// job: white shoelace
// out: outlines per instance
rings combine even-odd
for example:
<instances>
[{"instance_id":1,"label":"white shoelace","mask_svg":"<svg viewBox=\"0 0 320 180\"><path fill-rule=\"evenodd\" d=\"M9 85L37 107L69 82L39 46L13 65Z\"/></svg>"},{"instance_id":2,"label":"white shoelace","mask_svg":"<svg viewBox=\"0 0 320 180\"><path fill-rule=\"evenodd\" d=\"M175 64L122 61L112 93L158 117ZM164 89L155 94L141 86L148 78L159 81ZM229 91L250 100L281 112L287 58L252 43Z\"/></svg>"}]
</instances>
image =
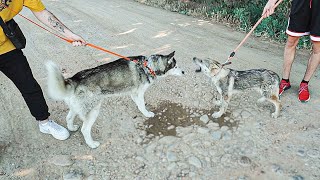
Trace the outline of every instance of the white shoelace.
<instances>
[{"instance_id":1,"label":"white shoelace","mask_svg":"<svg viewBox=\"0 0 320 180\"><path fill-rule=\"evenodd\" d=\"M299 88L299 94L304 91L308 91L308 85L307 84L302 86Z\"/></svg>"},{"instance_id":2,"label":"white shoelace","mask_svg":"<svg viewBox=\"0 0 320 180\"><path fill-rule=\"evenodd\" d=\"M49 120L46 124L42 124L42 126L48 126L59 132L61 132L61 128L60 125L59 125L53 121L51 120Z\"/></svg>"}]
</instances>

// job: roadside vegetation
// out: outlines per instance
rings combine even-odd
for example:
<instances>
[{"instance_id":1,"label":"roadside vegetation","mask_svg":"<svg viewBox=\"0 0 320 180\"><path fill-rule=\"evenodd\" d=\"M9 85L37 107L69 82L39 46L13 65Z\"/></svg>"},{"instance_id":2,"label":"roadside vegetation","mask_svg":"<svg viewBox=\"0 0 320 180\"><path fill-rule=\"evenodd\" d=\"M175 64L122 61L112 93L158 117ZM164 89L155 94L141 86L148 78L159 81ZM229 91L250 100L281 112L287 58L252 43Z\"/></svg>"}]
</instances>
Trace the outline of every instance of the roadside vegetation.
<instances>
[{"instance_id":1,"label":"roadside vegetation","mask_svg":"<svg viewBox=\"0 0 320 180\"><path fill-rule=\"evenodd\" d=\"M267 1L268 0L197 0L135 0L137 1L151 6L160 7L165 9L183 14L212 20L232 27L240 31L246 32L250 31L251 27L260 19L262 11ZM288 19L290 12L291 0L284 0L277 8L273 15L263 20L254 32L254 36L266 38L282 43L286 42L286 36L285 31L288 23ZM304 37L300 39L298 46L300 48L310 49L310 37Z\"/></svg>"}]
</instances>

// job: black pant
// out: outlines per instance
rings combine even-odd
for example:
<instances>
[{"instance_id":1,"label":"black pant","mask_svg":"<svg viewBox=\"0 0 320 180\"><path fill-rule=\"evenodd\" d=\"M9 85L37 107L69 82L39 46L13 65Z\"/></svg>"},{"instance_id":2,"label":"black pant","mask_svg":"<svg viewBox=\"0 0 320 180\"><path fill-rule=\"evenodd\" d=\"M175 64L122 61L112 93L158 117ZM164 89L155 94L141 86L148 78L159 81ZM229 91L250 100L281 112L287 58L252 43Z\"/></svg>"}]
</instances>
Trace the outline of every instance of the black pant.
<instances>
[{"instance_id":1,"label":"black pant","mask_svg":"<svg viewBox=\"0 0 320 180\"><path fill-rule=\"evenodd\" d=\"M14 50L7 53L0 55L0 71L4 73L15 85L19 89L32 115L38 120L46 120L49 116L48 107L45 101L41 88L37 82L34 78L26 58L21 50Z\"/></svg>"}]
</instances>

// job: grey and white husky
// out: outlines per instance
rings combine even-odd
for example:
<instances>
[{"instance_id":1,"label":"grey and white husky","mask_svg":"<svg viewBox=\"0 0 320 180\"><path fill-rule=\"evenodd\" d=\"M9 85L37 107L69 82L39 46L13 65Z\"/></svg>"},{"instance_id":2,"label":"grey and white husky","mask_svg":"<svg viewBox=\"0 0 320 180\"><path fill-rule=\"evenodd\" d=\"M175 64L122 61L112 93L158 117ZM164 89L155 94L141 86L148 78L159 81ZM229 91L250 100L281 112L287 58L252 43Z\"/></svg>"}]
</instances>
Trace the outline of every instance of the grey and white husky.
<instances>
[{"instance_id":1,"label":"grey and white husky","mask_svg":"<svg viewBox=\"0 0 320 180\"><path fill-rule=\"evenodd\" d=\"M112 62L95 67L95 68L83 70L77 73L72 77L68 78L64 78L58 66L52 62L47 62L48 80L48 91L50 96L54 99L64 101L68 106L70 110L66 118L67 126L70 131L76 131L79 126L73 124L76 114L83 122L81 131L88 146L92 148L97 148L101 143L92 140L91 129L99 113L100 107L104 97L129 94L136 104L138 108L145 117L153 117L154 113L147 110L145 106L144 94L147 89L157 78L169 75L176 75L180 76L185 73L181 69L177 67L173 52L168 55L151 55L150 57L138 56L129 57L132 61L126 60L122 58Z\"/></svg>"},{"instance_id":2,"label":"grey and white husky","mask_svg":"<svg viewBox=\"0 0 320 180\"><path fill-rule=\"evenodd\" d=\"M274 72L270 70L264 69L254 69L243 71L238 71L231 69L225 68L218 62L214 60L208 59L203 60L195 57L193 59L194 63L198 65L200 69L196 69L196 73L201 71L210 78L216 87L219 94L221 95L219 105L220 103L220 108L218 112L213 113L212 116L215 118L221 117L226 111L229 103L233 94L243 91L247 89L252 89L256 90L261 93L263 97L258 100L260 102L267 100L273 103L275 107L275 112L272 113L272 117L277 118L279 115L281 106L279 98L279 87L280 79L278 75Z\"/></svg>"}]
</instances>

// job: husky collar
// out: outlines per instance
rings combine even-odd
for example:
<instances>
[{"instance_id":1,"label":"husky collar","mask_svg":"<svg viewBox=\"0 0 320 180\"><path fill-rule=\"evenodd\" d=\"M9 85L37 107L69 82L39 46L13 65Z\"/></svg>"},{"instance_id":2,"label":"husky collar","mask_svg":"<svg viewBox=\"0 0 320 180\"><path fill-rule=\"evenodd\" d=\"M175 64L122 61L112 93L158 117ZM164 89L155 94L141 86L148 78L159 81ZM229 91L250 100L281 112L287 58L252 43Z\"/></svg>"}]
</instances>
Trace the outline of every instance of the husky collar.
<instances>
[{"instance_id":1,"label":"husky collar","mask_svg":"<svg viewBox=\"0 0 320 180\"><path fill-rule=\"evenodd\" d=\"M154 77L156 77L156 73L148 66L148 60L144 60L142 64L143 66L143 67L147 68L149 73ZM131 60L134 62L138 64L139 64L139 61L137 60Z\"/></svg>"}]
</instances>

